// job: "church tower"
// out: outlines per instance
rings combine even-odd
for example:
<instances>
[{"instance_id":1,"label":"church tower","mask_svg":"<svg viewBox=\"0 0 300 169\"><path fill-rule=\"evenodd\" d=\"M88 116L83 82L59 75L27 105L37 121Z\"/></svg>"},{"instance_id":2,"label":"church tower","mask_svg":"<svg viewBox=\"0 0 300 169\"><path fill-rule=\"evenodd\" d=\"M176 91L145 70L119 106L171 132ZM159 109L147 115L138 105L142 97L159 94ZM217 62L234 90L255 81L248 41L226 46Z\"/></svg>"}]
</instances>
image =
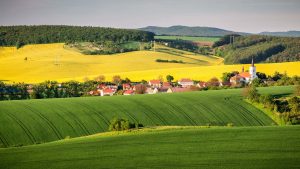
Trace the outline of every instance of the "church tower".
<instances>
[{"instance_id":1,"label":"church tower","mask_svg":"<svg viewBox=\"0 0 300 169\"><path fill-rule=\"evenodd\" d=\"M251 81L256 78L257 78L256 71L256 67L255 67L253 58L252 56L252 61L251 65L249 69L250 77L250 81Z\"/></svg>"}]
</instances>

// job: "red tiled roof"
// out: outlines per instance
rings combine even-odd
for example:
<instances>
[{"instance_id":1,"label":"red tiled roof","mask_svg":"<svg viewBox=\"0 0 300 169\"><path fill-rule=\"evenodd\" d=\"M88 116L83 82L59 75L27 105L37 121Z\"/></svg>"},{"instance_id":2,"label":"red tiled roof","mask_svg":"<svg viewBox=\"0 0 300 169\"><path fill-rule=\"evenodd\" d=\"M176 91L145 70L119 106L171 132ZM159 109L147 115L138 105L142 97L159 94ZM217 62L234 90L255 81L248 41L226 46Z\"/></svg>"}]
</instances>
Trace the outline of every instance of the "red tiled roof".
<instances>
[{"instance_id":1,"label":"red tiled roof","mask_svg":"<svg viewBox=\"0 0 300 169\"><path fill-rule=\"evenodd\" d=\"M153 84L160 84L160 80L150 80L150 83Z\"/></svg>"},{"instance_id":2,"label":"red tiled roof","mask_svg":"<svg viewBox=\"0 0 300 169\"><path fill-rule=\"evenodd\" d=\"M107 88L103 90L103 93L113 93L115 91L113 89Z\"/></svg>"},{"instance_id":3,"label":"red tiled roof","mask_svg":"<svg viewBox=\"0 0 300 169\"><path fill-rule=\"evenodd\" d=\"M168 82L163 82L163 87L170 87L172 85Z\"/></svg>"},{"instance_id":4,"label":"red tiled roof","mask_svg":"<svg viewBox=\"0 0 300 169\"><path fill-rule=\"evenodd\" d=\"M133 94L135 92L132 90L127 90L123 93L126 94Z\"/></svg>"},{"instance_id":5,"label":"red tiled roof","mask_svg":"<svg viewBox=\"0 0 300 169\"><path fill-rule=\"evenodd\" d=\"M183 82L194 82L192 80L187 78L184 78L179 81L180 82L182 83Z\"/></svg>"},{"instance_id":6,"label":"red tiled roof","mask_svg":"<svg viewBox=\"0 0 300 169\"><path fill-rule=\"evenodd\" d=\"M246 78L250 78L250 76L251 76L249 72L243 72L239 73L239 76Z\"/></svg>"},{"instance_id":7,"label":"red tiled roof","mask_svg":"<svg viewBox=\"0 0 300 169\"><path fill-rule=\"evenodd\" d=\"M104 84L100 84L96 87L101 89L106 87L106 85Z\"/></svg>"}]
</instances>

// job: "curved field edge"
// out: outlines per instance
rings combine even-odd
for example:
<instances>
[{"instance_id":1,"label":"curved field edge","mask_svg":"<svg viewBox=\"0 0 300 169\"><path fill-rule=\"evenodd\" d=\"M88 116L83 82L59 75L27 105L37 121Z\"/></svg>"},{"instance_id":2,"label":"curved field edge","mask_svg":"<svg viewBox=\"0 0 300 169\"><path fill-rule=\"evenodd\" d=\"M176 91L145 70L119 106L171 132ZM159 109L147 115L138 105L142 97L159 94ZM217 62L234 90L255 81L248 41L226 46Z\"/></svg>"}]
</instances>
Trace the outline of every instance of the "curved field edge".
<instances>
[{"instance_id":1,"label":"curved field edge","mask_svg":"<svg viewBox=\"0 0 300 169\"><path fill-rule=\"evenodd\" d=\"M148 95L122 96L106 97L90 97L78 98L56 99L30 100L12 101L4 101L0 102L0 141L1 147L18 146L42 143L72 137L84 136L107 131L110 121L115 117L126 118L133 122L138 122L148 126L204 126L208 125L217 126L226 126L229 122L236 126L262 126L274 124L273 120L261 111L242 99L240 89L227 89L229 90L210 91L183 93ZM293 87L274 87L272 88L262 88L260 92L283 93L288 93L292 91Z\"/></svg>"},{"instance_id":2,"label":"curved field edge","mask_svg":"<svg viewBox=\"0 0 300 169\"><path fill-rule=\"evenodd\" d=\"M225 127L199 128L195 127L189 128L174 128L162 130L140 131L133 133L121 133L118 135L105 135L85 137L25 147L0 149L0 164L1 168L8 168L12 169L17 168L29 169L42 168L54 168L58 169L65 168L163 168L233 168L299 168L300 144L300 126L273 126L271 127Z\"/></svg>"}]
</instances>

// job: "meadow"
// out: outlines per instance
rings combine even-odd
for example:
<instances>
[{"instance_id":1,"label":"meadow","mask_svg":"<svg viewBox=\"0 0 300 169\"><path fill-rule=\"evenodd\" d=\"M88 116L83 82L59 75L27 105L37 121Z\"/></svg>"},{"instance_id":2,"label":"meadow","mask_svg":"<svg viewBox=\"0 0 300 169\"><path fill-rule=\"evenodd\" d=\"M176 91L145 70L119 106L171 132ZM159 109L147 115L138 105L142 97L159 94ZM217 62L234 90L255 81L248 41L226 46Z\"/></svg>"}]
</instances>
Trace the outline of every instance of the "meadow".
<instances>
[{"instance_id":1,"label":"meadow","mask_svg":"<svg viewBox=\"0 0 300 169\"><path fill-rule=\"evenodd\" d=\"M176 80L183 78L191 78L197 80L208 80L213 77L221 78L223 72L236 71L240 71L245 66L246 71L249 65L223 65L223 59L212 56L196 55L192 53L174 49L159 45L155 45L155 51L139 51L110 55L84 55L77 51L64 47L64 44L57 44L27 45L17 50L15 47L0 47L0 79L10 83L15 82L37 83L47 80L65 81L72 80L82 81L87 78L92 79L100 75L105 75L107 81L110 81L114 75L119 75L123 78L127 77L133 81L149 80L156 79L160 74L164 77L169 74L173 75ZM262 64L256 64L257 71L272 75L276 70L282 73L287 72L288 76L300 75L300 62L288 62L286 63ZM166 63L156 62L157 59L170 60L181 60L186 64L172 63Z\"/></svg>"},{"instance_id":2,"label":"meadow","mask_svg":"<svg viewBox=\"0 0 300 169\"><path fill-rule=\"evenodd\" d=\"M189 41L198 42L215 42L219 40L221 38L217 37L201 37L185 36L155 36L155 39L160 40L158 39L167 40L177 40L177 39Z\"/></svg>"},{"instance_id":3,"label":"meadow","mask_svg":"<svg viewBox=\"0 0 300 169\"><path fill-rule=\"evenodd\" d=\"M107 131L110 121L115 117L126 118L133 122L137 122L141 123L145 126L205 126L209 125L216 126L226 126L230 123L235 126L264 126L273 125L276 123L260 110L243 100L241 94L241 89L230 89L226 90L215 90L196 92L166 94L125 96L103 97L92 97L55 99L4 101L0 101L0 147L18 146L43 143L51 141L63 139L67 137L75 137L84 136ZM291 94L294 90L291 85L286 87L278 87L260 88L260 92L274 94Z\"/></svg>"},{"instance_id":4,"label":"meadow","mask_svg":"<svg viewBox=\"0 0 300 169\"><path fill-rule=\"evenodd\" d=\"M74 169L91 168L190 168L223 169L228 168L235 169L266 168L275 169L299 168L300 146L300 126L292 126L278 127L274 126L272 127L223 127L201 128L197 127L181 128L180 127L161 130L137 131L122 133L112 133L65 140L49 143L16 148L8 148L0 149L0 168L21 169L48 169L53 168L57 169L70 168Z\"/></svg>"}]
</instances>

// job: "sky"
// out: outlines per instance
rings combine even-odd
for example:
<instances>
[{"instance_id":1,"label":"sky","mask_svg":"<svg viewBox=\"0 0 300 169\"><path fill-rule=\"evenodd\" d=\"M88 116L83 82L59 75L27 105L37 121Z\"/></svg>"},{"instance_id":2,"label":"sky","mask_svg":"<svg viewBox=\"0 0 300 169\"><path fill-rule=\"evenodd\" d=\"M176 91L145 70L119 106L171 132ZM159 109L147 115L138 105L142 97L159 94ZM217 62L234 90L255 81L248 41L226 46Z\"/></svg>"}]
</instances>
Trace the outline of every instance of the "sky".
<instances>
[{"instance_id":1,"label":"sky","mask_svg":"<svg viewBox=\"0 0 300 169\"><path fill-rule=\"evenodd\" d=\"M161 26L165 27L175 25L216 27L234 31L243 32L256 33L264 31L277 31L300 30L300 0L0 0L0 25L66 25L97 26L123 28L139 28L149 26Z\"/></svg>"}]
</instances>

